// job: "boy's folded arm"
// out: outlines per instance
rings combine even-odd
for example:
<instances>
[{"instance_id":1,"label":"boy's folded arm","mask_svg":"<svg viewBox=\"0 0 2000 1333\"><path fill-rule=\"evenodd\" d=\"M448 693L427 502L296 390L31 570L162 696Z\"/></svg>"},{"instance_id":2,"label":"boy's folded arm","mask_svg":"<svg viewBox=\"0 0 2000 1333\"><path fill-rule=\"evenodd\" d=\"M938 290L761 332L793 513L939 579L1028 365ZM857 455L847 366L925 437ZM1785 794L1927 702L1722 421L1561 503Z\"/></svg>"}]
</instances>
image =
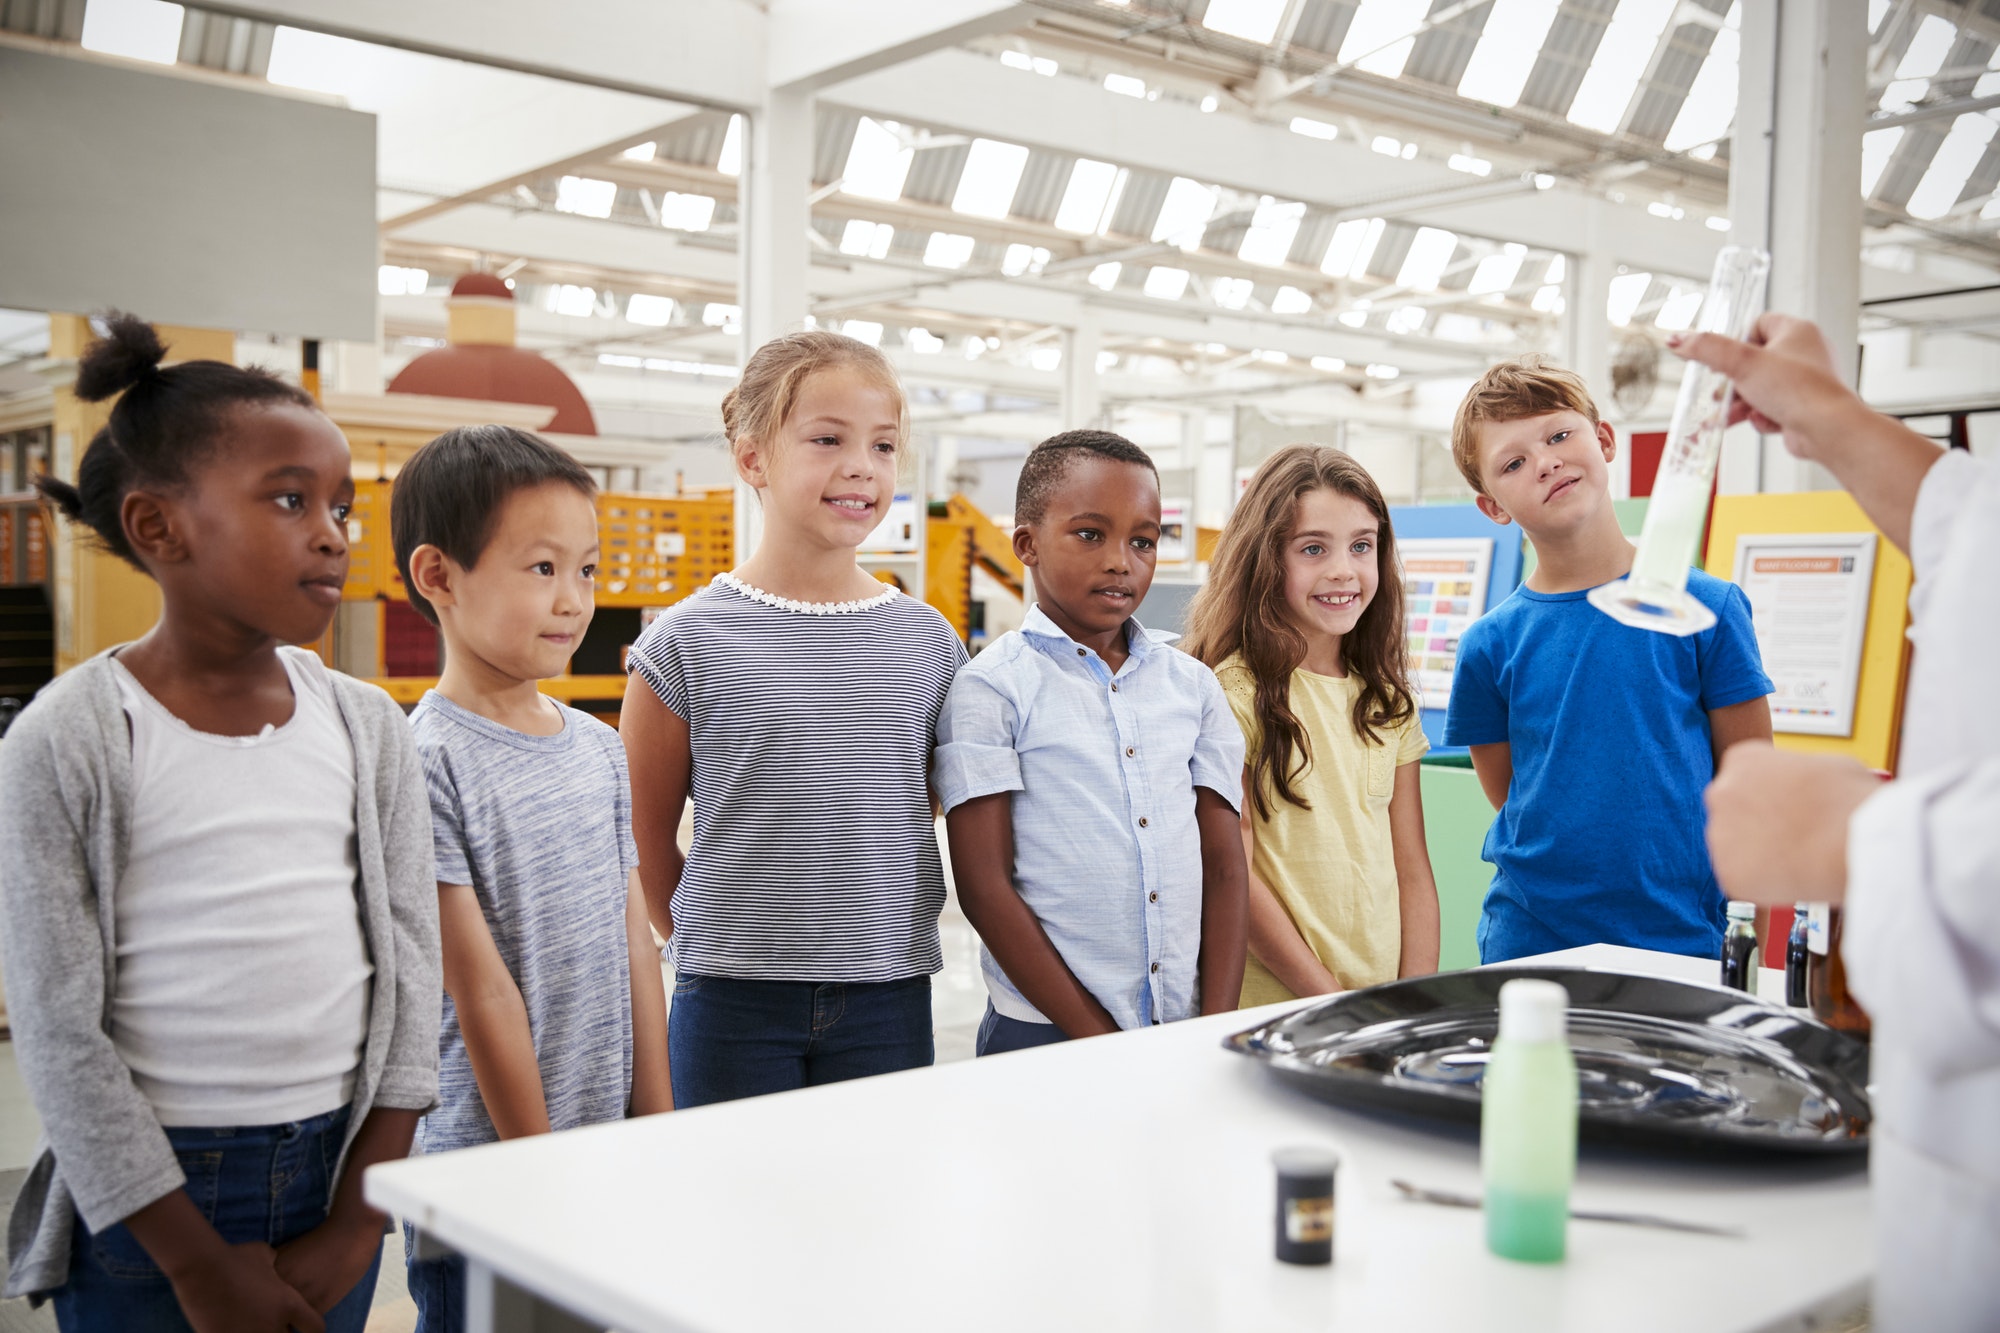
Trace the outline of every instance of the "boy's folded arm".
<instances>
[{"instance_id":1,"label":"boy's folded arm","mask_svg":"<svg viewBox=\"0 0 2000 1333\"><path fill-rule=\"evenodd\" d=\"M664 939L672 935L671 902L685 863L678 840L681 817L689 795L692 773L691 737L688 722L672 710L636 670L628 678L619 728L625 747L630 787L633 836L638 848L639 874L650 922Z\"/></svg>"},{"instance_id":2,"label":"boy's folded arm","mask_svg":"<svg viewBox=\"0 0 2000 1333\"><path fill-rule=\"evenodd\" d=\"M1203 889L1199 962L1202 1014L1235 1011L1240 1001L1247 942L1247 866L1239 813L1231 797L1204 785L1195 787L1195 815L1201 846Z\"/></svg>"},{"instance_id":3,"label":"boy's folded arm","mask_svg":"<svg viewBox=\"0 0 2000 1333\"><path fill-rule=\"evenodd\" d=\"M1504 806L1509 792L1512 771L1510 743L1505 741L1486 744L1473 744L1468 747L1473 768L1485 795L1496 811Z\"/></svg>"},{"instance_id":4,"label":"boy's folded arm","mask_svg":"<svg viewBox=\"0 0 2000 1333\"><path fill-rule=\"evenodd\" d=\"M438 883L443 945L444 989L450 995L478 1088L498 1137L503 1140L550 1131L544 1091L525 1003L493 940L474 890L470 886Z\"/></svg>"},{"instance_id":5,"label":"boy's folded arm","mask_svg":"<svg viewBox=\"0 0 2000 1333\"><path fill-rule=\"evenodd\" d=\"M957 802L945 816L955 885L962 910L1013 985L1034 1007L1072 1039L1118 1031L1109 1013L1069 969L1035 915L1019 895L1012 881L1013 845L1010 791L1001 791Z\"/></svg>"},{"instance_id":6,"label":"boy's folded arm","mask_svg":"<svg viewBox=\"0 0 2000 1333\"><path fill-rule=\"evenodd\" d=\"M1772 741L1773 727L1767 696L1760 696L1737 703L1708 710L1713 756L1718 770L1725 751L1734 744L1747 740Z\"/></svg>"}]
</instances>

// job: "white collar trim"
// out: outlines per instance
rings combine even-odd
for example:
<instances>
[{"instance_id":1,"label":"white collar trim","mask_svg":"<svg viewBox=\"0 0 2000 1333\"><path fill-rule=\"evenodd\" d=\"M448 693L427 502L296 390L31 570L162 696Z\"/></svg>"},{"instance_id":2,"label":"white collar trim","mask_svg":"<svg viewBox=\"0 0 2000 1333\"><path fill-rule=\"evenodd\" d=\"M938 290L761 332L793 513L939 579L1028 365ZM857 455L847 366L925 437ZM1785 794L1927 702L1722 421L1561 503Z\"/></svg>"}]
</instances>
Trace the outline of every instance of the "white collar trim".
<instances>
[{"instance_id":1,"label":"white collar trim","mask_svg":"<svg viewBox=\"0 0 2000 1333\"><path fill-rule=\"evenodd\" d=\"M723 585L752 600L781 610L813 615L834 615L869 610L883 605L899 595L899 590L892 585L884 584L881 593L865 599L835 603L798 601L782 597L751 585L729 572L720 572L713 577L712 585Z\"/></svg>"}]
</instances>

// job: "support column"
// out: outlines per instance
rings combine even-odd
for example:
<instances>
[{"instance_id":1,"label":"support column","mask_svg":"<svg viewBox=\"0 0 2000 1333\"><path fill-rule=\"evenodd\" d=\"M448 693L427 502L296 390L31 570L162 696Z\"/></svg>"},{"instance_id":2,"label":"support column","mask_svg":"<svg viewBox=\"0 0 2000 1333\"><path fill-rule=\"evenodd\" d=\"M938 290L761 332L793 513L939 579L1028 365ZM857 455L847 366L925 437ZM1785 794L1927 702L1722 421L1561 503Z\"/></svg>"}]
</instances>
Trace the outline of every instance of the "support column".
<instances>
[{"instance_id":1,"label":"support column","mask_svg":"<svg viewBox=\"0 0 2000 1333\"><path fill-rule=\"evenodd\" d=\"M1096 360L1102 343L1101 328L1094 319L1084 319L1075 328L1065 330L1062 335L1061 382L1060 413L1064 430L1101 425L1102 412Z\"/></svg>"},{"instance_id":2,"label":"support column","mask_svg":"<svg viewBox=\"0 0 2000 1333\"><path fill-rule=\"evenodd\" d=\"M769 88L764 104L749 115L739 199L739 296L742 363L768 339L803 328L809 309L808 289L812 113L811 95L796 90ZM735 559L740 564L754 551L761 524L761 510L753 490L738 482L735 499Z\"/></svg>"},{"instance_id":3,"label":"support column","mask_svg":"<svg viewBox=\"0 0 2000 1333\"><path fill-rule=\"evenodd\" d=\"M1731 145L1730 195L1731 243L1767 248L1773 256L1768 307L1812 320L1825 332L1841 375L1851 386L1856 380L1859 356L1860 246L1863 208L1859 190L1860 144L1866 111L1855 90L1865 86L1867 38L1863 6L1807 0L1769 0L1742 9L1739 99ZM1759 491L1831 489L1835 484L1824 470L1790 456L1776 436L1761 440Z\"/></svg>"}]
</instances>

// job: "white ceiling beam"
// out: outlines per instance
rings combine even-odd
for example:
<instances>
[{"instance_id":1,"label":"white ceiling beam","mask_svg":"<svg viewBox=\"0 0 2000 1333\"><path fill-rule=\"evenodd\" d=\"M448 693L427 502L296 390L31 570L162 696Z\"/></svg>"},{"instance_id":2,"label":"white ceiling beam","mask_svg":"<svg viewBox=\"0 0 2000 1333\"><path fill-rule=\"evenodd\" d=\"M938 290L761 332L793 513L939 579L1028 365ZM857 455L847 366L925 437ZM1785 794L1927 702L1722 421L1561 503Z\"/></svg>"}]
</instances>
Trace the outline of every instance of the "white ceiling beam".
<instances>
[{"instance_id":1,"label":"white ceiling beam","mask_svg":"<svg viewBox=\"0 0 2000 1333\"><path fill-rule=\"evenodd\" d=\"M1025 26L1035 17L1033 7L1015 0L770 0L767 36L767 74L771 86L813 92L838 82L894 66L945 47Z\"/></svg>"},{"instance_id":2,"label":"white ceiling beam","mask_svg":"<svg viewBox=\"0 0 2000 1333\"><path fill-rule=\"evenodd\" d=\"M409 50L602 87L739 111L759 104L764 93L766 16L758 7L739 0L578 0L560 5L533 0L203 0L202 9Z\"/></svg>"}]
</instances>

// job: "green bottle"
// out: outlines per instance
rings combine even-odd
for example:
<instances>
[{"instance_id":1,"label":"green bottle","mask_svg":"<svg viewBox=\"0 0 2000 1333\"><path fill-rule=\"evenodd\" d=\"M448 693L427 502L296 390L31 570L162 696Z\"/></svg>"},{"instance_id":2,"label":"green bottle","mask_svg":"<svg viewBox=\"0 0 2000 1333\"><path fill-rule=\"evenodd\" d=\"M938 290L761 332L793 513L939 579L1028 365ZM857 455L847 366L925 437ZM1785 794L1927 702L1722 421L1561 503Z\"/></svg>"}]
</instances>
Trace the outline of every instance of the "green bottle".
<instances>
[{"instance_id":1,"label":"green bottle","mask_svg":"<svg viewBox=\"0 0 2000 1333\"><path fill-rule=\"evenodd\" d=\"M1578 1080L1574 1059L1566 1038L1567 993L1557 982L1519 978L1502 985L1499 1000L1499 1035L1485 1069L1482 1090L1481 1151L1487 1245L1495 1255L1526 1262L1556 1262L1564 1259L1570 1192L1575 1173L1578 1115Z\"/></svg>"}]
</instances>

